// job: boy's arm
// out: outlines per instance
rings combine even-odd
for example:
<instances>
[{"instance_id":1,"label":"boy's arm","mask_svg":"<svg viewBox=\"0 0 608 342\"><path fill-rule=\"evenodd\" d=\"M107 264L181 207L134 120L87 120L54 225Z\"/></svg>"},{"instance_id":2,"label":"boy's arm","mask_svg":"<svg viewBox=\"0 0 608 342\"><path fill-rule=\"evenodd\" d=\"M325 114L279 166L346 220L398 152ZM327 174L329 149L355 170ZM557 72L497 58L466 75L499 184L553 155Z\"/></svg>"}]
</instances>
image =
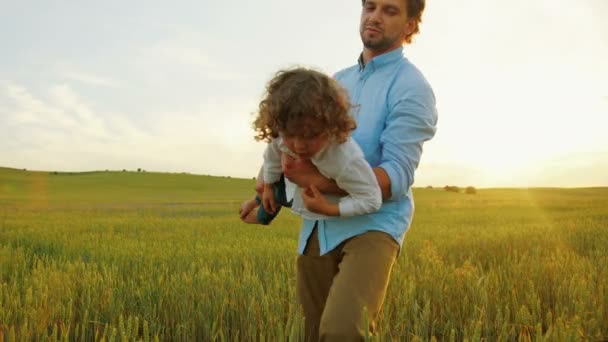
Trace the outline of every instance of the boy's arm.
<instances>
[{"instance_id":1,"label":"boy's arm","mask_svg":"<svg viewBox=\"0 0 608 342\"><path fill-rule=\"evenodd\" d=\"M281 162L281 152L279 148L279 137L274 139L268 143L266 148L264 152L264 160L262 176L264 185L276 183L279 180L282 173Z\"/></svg>"},{"instance_id":2,"label":"boy's arm","mask_svg":"<svg viewBox=\"0 0 608 342\"><path fill-rule=\"evenodd\" d=\"M277 204L274 196L273 185L274 184L265 184L264 186L264 190L262 198L262 203L265 211L266 211L271 214L275 213L277 209Z\"/></svg>"},{"instance_id":3,"label":"boy's arm","mask_svg":"<svg viewBox=\"0 0 608 342\"><path fill-rule=\"evenodd\" d=\"M321 174L318 170L310 161L288 160L283 160L283 171L286 177L301 188L306 188L314 184L321 193L343 196L347 194L345 190L339 187L335 180L328 178ZM391 183L387 173L382 167L377 167L372 169L382 193L382 199L386 200L391 197Z\"/></svg>"},{"instance_id":4,"label":"boy's arm","mask_svg":"<svg viewBox=\"0 0 608 342\"><path fill-rule=\"evenodd\" d=\"M260 168L260 169L256 178L255 190L259 197L261 198L263 194L264 188L264 180L263 175L264 169L263 164Z\"/></svg>"},{"instance_id":5,"label":"boy's arm","mask_svg":"<svg viewBox=\"0 0 608 342\"><path fill-rule=\"evenodd\" d=\"M273 214L277 211L277 204L274 197L273 184L279 181L282 173L281 160L281 152L279 146L280 142L280 138L275 138L268 144L264 153L264 161L262 177L263 177L263 186L262 203L265 209L268 213Z\"/></svg>"}]
</instances>

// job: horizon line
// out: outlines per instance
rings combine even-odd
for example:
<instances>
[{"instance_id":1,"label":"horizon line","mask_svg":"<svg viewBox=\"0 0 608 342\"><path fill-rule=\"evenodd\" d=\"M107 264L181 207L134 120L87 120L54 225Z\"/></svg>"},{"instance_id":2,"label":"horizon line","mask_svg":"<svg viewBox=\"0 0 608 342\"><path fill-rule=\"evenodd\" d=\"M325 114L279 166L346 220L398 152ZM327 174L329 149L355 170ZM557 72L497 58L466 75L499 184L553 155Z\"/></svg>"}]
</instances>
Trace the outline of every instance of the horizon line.
<instances>
[{"instance_id":1,"label":"horizon line","mask_svg":"<svg viewBox=\"0 0 608 342\"><path fill-rule=\"evenodd\" d=\"M96 170L76 171L38 170L23 168L18 168L6 166L0 166L0 170L4 169L9 170L25 172L33 172L55 174L69 174L74 175L79 174L83 174L111 172L121 173L125 172L136 173L145 173L166 174L185 175L220 178L228 178L238 180L255 180L254 176L246 178L245 177L226 175L218 175L195 173L184 171L179 171L175 172L169 171L154 171L146 170L142 168L138 169L106 169ZM452 186L456 186L463 190L470 186L478 190L483 189L491 190L492 189L589 189L608 188L608 185L571 186L487 186L464 185L464 186L451 184L441 185L428 185L413 185L412 189L439 189L444 190L445 187Z\"/></svg>"}]
</instances>

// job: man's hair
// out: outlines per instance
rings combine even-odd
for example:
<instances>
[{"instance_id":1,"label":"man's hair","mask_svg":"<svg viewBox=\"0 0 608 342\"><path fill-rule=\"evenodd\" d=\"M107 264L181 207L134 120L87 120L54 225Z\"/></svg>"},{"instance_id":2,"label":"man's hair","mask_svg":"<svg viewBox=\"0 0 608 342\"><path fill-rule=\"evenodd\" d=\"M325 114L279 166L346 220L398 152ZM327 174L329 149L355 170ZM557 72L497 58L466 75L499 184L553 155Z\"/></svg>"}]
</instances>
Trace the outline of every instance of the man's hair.
<instances>
[{"instance_id":1,"label":"man's hair","mask_svg":"<svg viewBox=\"0 0 608 342\"><path fill-rule=\"evenodd\" d=\"M408 36L404 38L404 42L408 44L412 42L412 37L419 32L419 25L422 20L422 15L425 8L425 0L404 0L406 3L406 7L408 19L414 19L415 28ZM367 0L362 0L362 4L363 6Z\"/></svg>"},{"instance_id":2,"label":"man's hair","mask_svg":"<svg viewBox=\"0 0 608 342\"><path fill-rule=\"evenodd\" d=\"M344 143L356 127L355 121L350 114L351 105L345 90L332 78L320 72L311 69L299 68L278 71L273 78L267 83L265 95L259 105L258 113L253 125L256 132L255 139L269 141L278 137L279 133L292 136L312 138L320 134L327 133L331 142Z\"/></svg>"}]
</instances>

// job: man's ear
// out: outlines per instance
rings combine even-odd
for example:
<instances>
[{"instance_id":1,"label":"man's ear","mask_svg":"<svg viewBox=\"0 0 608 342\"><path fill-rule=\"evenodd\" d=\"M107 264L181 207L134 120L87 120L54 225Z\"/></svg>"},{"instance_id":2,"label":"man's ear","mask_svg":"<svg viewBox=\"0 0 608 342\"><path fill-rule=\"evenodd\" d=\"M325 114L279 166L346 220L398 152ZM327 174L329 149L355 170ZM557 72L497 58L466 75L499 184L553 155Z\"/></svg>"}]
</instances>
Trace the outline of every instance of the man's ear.
<instances>
[{"instance_id":1,"label":"man's ear","mask_svg":"<svg viewBox=\"0 0 608 342\"><path fill-rule=\"evenodd\" d=\"M408 18L406 24L404 28L403 37L404 41L405 40L412 35L415 31L417 23L415 19L413 18Z\"/></svg>"}]
</instances>

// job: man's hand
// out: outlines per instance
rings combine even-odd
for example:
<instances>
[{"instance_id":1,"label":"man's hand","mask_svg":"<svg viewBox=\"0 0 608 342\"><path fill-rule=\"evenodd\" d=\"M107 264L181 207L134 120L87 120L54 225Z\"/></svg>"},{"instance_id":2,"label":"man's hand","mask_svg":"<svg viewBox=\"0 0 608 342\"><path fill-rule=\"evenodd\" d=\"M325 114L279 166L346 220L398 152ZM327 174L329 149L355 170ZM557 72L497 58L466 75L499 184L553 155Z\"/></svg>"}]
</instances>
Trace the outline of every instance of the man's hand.
<instances>
[{"instance_id":1,"label":"man's hand","mask_svg":"<svg viewBox=\"0 0 608 342\"><path fill-rule=\"evenodd\" d=\"M282 167L285 177L303 189L307 189L313 184L323 193L341 196L348 195L345 191L338 187L333 179L327 178L321 174L313 163L309 160L297 159L288 155L283 152L282 159ZM382 167L377 167L373 169L381 189L383 201L391 198L391 183L387 173Z\"/></svg>"},{"instance_id":2,"label":"man's hand","mask_svg":"<svg viewBox=\"0 0 608 342\"><path fill-rule=\"evenodd\" d=\"M306 189L301 189L302 194L302 198L305 206L309 211L320 214L328 216L340 216L338 204L329 203L323 195L318 189L315 185L312 185Z\"/></svg>"},{"instance_id":3,"label":"man's hand","mask_svg":"<svg viewBox=\"0 0 608 342\"><path fill-rule=\"evenodd\" d=\"M254 198L243 202L241 204L239 210L240 219L243 220L247 217L252 210L255 209L258 205Z\"/></svg>"},{"instance_id":4,"label":"man's hand","mask_svg":"<svg viewBox=\"0 0 608 342\"><path fill-rule=\"evenodd\" d=\"M271 214L275 214L277 207L276 201L274 197L273 184L264 184L264 190L262 198L262 201L264 208L265 211Z\"/></svg>"},{"instance_id":5,"label":"man's hand","mask_svg":"<svg viewBox=\"0 0 608 342\"><path fill-rule=\"evenodd\" d=\"M310 185L310 178L315 176L313 175L319 171L315 167L310 160L304 160L295 158L283 152L281 160L283 172L285 177L302 188L308 188Z\"/></svg>"},{"instance_id":6,"label":"man's hand","mask_svg":"<svg viewBox=\"0 0 608 342\"><path fill-rule=\"evenodd\" d=\"M251 224L258 224L257 217L257 212L258 204L255 199L248 200L243 202L240 207L239 212L240 218L243 222Z\"/></svg>"},{"instance_id":7,"label":"man's hand","mask_svg":"<svg viewBox=\"0 0 608 342\"><path fill-rule=\"evenodd\" d=\"M321 192L331 193L340 195L345 193L335 185L335 181L326 177L321 174L313 163L308 159L298 159L290 156L284 153L282 156L282 167L285 177L300 187L300 188L307 189L314 184Z\"/></svg>"}]
</instances>

